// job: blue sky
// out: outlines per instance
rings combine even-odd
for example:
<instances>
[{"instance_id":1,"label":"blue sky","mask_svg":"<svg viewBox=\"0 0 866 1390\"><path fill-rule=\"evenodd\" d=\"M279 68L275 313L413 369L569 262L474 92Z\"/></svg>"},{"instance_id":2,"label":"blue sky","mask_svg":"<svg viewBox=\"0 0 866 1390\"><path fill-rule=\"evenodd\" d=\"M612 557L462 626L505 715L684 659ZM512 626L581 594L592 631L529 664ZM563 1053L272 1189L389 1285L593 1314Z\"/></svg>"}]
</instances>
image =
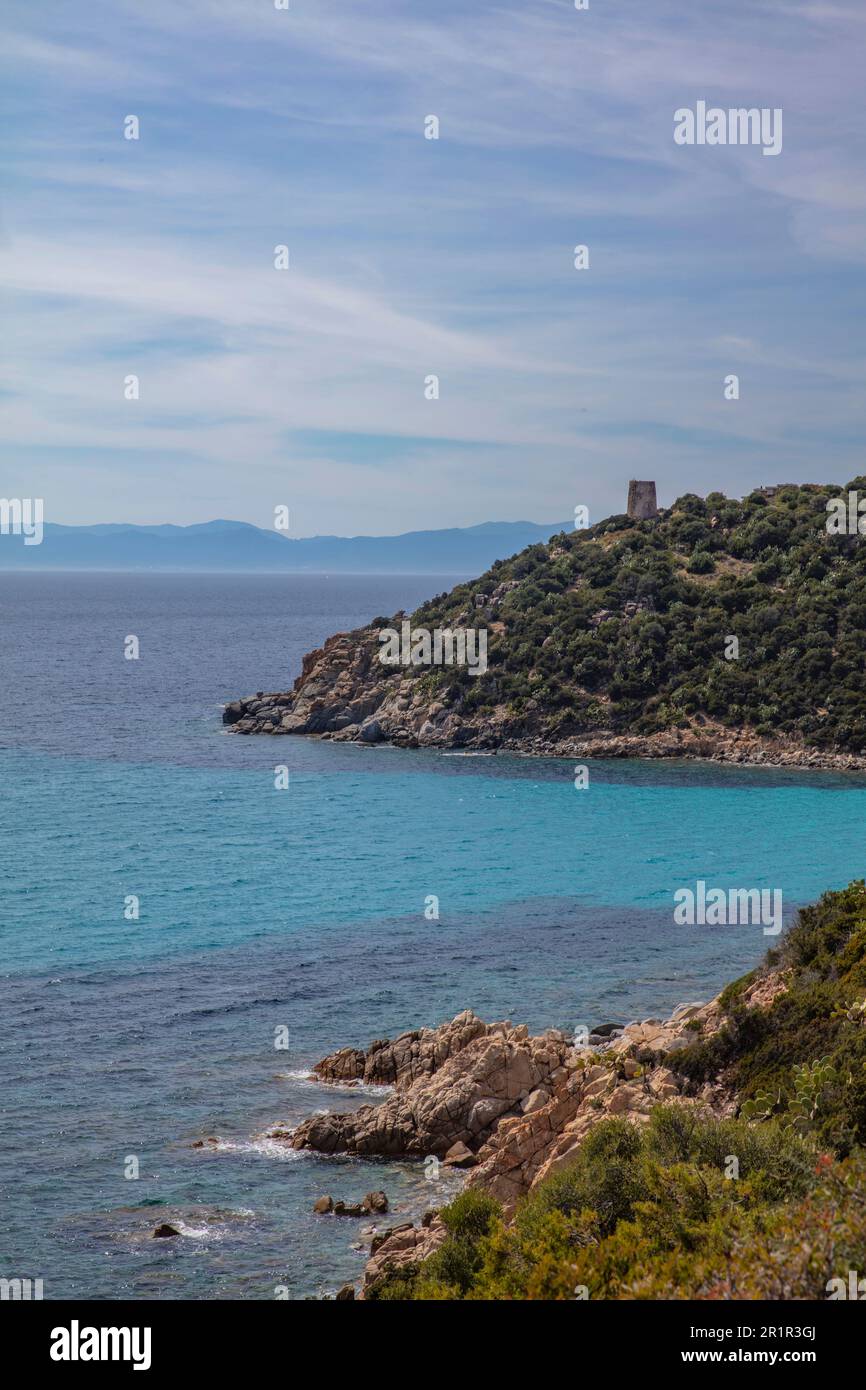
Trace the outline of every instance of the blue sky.
<instances>
[{"instance_id":1,"label":"blue sky","mask_svg":"<svg viewBox=\"0 0 866 1390\"><path fill-rule=\"evenodd\" d=\"M684 490L742 492L761 482L848 478L863 471L866 195L866 8L861 1L592 0L584 12L568 1L292 0L288 13L267 0L95 0L76 6L6 0L0 44L5 56L3 119L8 149L0 232L5 347L0 394L0 494L44 497L46 521L196 522L224 515L270 526L276 504L291 507L293 535L383 533L501 519L562 520L583 502L595 518L623 508L628 477L655 477L663 503ZM782 107L783 153L772 159L755 147L676 146L673 111L702 99L719 106ZM290 246L290 270L272 268L276 244ZM575 244L589 245L590 269L573 269ZM723 399L727 374L740 376L740 400ZM139 116L140 140L122 138L126 115ZM140 400L123 399L126 375L140 377ZM440 140L424 139L425 116L439 117ZM440 399L424 399L427 375L439 375Z\"/></svg>"}]
</instances>

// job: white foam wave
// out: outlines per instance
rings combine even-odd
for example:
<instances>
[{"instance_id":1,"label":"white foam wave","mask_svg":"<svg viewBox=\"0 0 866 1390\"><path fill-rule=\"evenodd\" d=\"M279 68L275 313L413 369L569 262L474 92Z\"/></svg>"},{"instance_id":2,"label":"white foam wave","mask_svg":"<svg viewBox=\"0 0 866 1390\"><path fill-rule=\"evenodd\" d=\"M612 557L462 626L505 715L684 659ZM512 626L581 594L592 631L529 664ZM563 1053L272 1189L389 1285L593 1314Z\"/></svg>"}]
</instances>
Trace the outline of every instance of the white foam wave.
<instances>
[{"instance_id":1,"label":"white foam wave","mask_svg":"<svg viewBox=\"0 0 866 1390\"><path fill-rule=\"evenodd\" d=\"M285 1079L312 1086L320 1089L325 1088L329 1091L367 1096L375 1098L384 1098L393 1092L394 1087L390 1085L352 1082L323 1082L308 1070L294 1070L277 1073L278 1079Z\"/></svg>"},{"instance_id":2,"label":"white foam wave","mask_svg":"<svg viewBox=\"0 0 866 1390\"><path fill-rule=\"evenodd\" d=\"M221 1140L213 1147L216 1151L245 1154L254 1154L287 1162L298 1160L304 1155L304 1151L292 1149L285 1141L263 1136L255 1136L247 1140Z\"/></svg>"},{"instance_id":3,"label":"white foam wave","mask_svg":"<svg viewBox=\"0 0 866 1390\"><path fill-rule=\"evenodd\" d=\"M225 1232L214 1226L192 1226L179 1220L173 1223L176 1229L182 1237L194 1240L219 1240L223 1239Z\"/></svg>"},{"instance_id":4,"label":"white foam wave","mask_svg":"<svg viewBox=\"0 0 866 1390\"><path fill-rule=\"evenodd\" d=\"M467 750L468 751L449 751L441 753L443 757L449 757L470 758L477 757L482 758L496 756L491 752Z\"/></svg>"}]
</instances>

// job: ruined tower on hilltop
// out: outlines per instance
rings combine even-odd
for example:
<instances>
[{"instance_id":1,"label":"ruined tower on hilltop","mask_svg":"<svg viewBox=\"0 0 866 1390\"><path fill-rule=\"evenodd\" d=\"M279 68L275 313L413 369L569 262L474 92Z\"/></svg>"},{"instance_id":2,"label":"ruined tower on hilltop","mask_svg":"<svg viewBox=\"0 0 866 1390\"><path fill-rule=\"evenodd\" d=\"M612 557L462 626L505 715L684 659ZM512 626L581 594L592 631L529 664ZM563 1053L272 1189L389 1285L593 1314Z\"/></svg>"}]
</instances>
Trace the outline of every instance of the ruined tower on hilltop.
<instances>
[{"instance_id":1,"label":"ruined tower on hilltop","mask_svg":"<svg viewBox=\"0 0 866 1390\"><path fill-rule=\"evenodd\" d=\"M629 483L627 509L628 515L635 519L643 520L656 518L658 512L656 494L656 486L654 481L641 481L631 480Z\"/></svg>"}]
</instances>

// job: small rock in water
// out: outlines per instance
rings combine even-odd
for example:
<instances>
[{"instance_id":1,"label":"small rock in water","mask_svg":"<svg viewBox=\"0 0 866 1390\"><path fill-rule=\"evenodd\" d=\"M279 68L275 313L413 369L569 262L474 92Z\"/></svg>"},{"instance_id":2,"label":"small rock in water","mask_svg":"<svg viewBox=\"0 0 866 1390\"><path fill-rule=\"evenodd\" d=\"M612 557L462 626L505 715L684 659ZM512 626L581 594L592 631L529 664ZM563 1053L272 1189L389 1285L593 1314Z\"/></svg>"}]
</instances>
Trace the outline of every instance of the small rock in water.
<instances>
[{"instance_id":1,"label":"small rock in water","mask_svg":"<svg viewBox=\"0 0 866 1390\"><path fill-rule=\"evenodd\" d=\"M351 1301L355 1299L355 1291L354 1286L350 1284L346 1284L339 1289L335 1296L335 1301Z\"/></svg>"},{"instance_id":2,"label":"small rock in water","mask_svg":"<svg viewBox=\"0 0 866 1390\"><path fill-rule=\"evenodd\" d=\"M323 1196L316 1201L313 1208L314 1212L322 1214L332 1213L337 1216L358 1217L374 1214L382 1214L388 1211L388 1198L383 1190L368 1193L360 1203L348 1203L342 1200L334 1200L329 1196Z\"/></svg>"},{"instance_id":3,"label":"small rock in water","mask_svg":"<svg viewBox=\"0 0 866 1390\"><path fill-rule=\"evenodd\" d=\"M178 1237L181 1233L173 1226L168 1223L161 1223L152 1231L153 1238L165 1238Z\"/></svg>"},{"instance_id":4,"label":"small rock in water","mask_svg":"<svg viewBox=\"0 0 866 1390\"><path fill-rule=\"evenodd\" d=\"M386 1213L389 1207L387 1195L383 1190L368 1193L363 1199L362 1204L367 1213Z\"/></svg>"},{"instance_id":5,"label":"small rock in water","mask_svg":"<svg viewBox=\"0 0 866 1390\"><path fill-rule=\"evenodd\" d=\"M338 1216L360 1217L367 1214L363 1206L359 1203L346 1203L342 1201L336 1201L333 1205L333 1213Z\"/></svg>"}]
</instances>

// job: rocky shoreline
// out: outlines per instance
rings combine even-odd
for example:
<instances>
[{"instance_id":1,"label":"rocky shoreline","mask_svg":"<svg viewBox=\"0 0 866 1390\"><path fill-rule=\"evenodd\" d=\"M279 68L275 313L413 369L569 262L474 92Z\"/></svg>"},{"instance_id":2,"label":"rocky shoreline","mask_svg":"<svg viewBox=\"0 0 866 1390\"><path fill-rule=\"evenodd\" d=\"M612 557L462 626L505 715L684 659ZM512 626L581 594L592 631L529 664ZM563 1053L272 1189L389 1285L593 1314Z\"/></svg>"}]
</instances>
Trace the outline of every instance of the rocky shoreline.
<instances>
[{"instance_id":1,"label":"rocky shoreline","mask_svg":"<svg viewBox=\"0 0 866 1390\"><path fill-rule=\"evenodd\" d=\"M320 1153L423 1161L431 1190L431 1208L419 1226L406 1222L375 1235L359 1295L362 1299L385 1272L428 1257L447 1236L434 1204L439 1167L466 1169L466 1183L495 1197L509 1219L521 1197L571 1161L593 1125L613 1114L639 1126L646 1123L653 1108L661 1102L678 1102L724 1118L737 1112L737 1096L721 1076L695 1090L676 1071L675 1056L698 1038L705 1040L721 1028L725 1016L718 998L706 1004L682 1004L665 1020L649 1018L620 1026L608 1024L584 1041L552 1029L536 1037L508 1021L486 1024L469 1009L436 1029L424 1028L372 1043L366 1051L347 1047L323 1059L313 1070L317 1081L342 1085L352 1081L393 1087L382 1103L363 1105L354 1112L315 1114L291 1132L275 1128L269 1137ZM784 974L772 971L758 976L741 995L745 1008L764 1009L786 988ZM341 1298L356 1296L347 1288Z\"/></svg>"},{"instance_id":2,"label":"rocky shoreline","mask_svg":"<svg viewBox=\"0 0 866 1390\"><path fill-rule=\"evenodd\" d=\"M844 772L866 772L866 756L815 749L793 740L761 738L752 729L732 729L702 717L688 726L645 735L625 734L602 730L553 739L542 730L542 713L515 718L504 705L482 719L465 710L458 691L446 688L430 694L425 685L423 670L387 667L380 662L379 628L373 625L351 633L337 633L304 658L302 671L290 691L263 692L226 704L222 718L229 732L240 734L305 735L368 746L387 744L402 748L426 748L578 759L702 760L739 765ZM404 615L399 614L391 622L398 626Z\"/></svg>"}]
</instances>

